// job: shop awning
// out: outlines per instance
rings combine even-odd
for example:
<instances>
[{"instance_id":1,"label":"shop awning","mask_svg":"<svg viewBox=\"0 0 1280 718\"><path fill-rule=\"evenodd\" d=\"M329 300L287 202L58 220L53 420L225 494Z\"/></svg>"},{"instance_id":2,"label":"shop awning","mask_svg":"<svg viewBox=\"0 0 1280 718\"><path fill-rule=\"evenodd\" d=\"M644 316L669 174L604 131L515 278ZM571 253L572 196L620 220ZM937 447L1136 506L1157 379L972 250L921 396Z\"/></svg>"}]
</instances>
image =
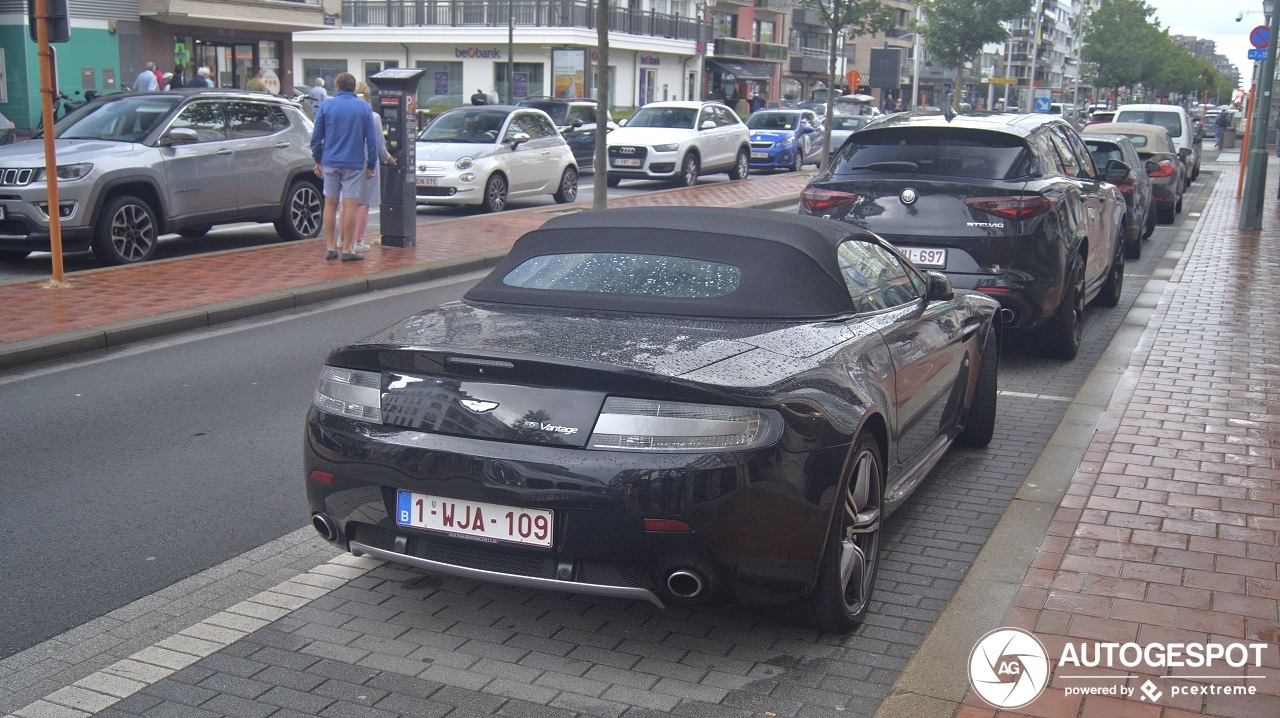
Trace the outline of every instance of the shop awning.
<instances>
[{"instance_id":1,"label":"shop awning","mask_svg":"<svg viewBox=\"0 0 1280 718\"><path fill-rule=\"evenodd\" d=\"M768 63L722 58L715 58L707 58L707 62L712 68L734 76L738 80L774 80L774 66Z\"/></svg>"}]
</instances>

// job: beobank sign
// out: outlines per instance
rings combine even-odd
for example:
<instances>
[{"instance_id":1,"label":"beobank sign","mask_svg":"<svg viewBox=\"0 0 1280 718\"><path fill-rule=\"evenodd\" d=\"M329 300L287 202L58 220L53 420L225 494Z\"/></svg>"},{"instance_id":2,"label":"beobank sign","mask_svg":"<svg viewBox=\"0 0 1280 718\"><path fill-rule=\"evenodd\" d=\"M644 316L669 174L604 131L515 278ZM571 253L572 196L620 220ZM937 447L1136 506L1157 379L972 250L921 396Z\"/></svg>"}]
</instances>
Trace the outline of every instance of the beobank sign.
<instances>
[{"instance_id":1,"label":"beobank sign","mask_svg":"<svg viewBox=\"0 0 1280 718\"><path fill-rule=\"evenodd\" d=\"M457 58L484 58L495 59L501 57L500 49L494 48L486 49L475 47L467 48L455 48L455 54Z\"/></svg>"}]
</instances>

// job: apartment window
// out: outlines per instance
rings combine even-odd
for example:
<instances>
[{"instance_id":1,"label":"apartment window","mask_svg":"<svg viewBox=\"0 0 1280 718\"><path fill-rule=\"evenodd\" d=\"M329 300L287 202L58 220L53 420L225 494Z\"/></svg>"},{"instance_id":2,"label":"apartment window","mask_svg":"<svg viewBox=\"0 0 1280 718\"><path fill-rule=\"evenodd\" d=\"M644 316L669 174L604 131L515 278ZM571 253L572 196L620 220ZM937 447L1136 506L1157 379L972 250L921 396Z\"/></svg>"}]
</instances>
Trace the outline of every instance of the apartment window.
<instances>
[{"instance_id":1,"label":"apartment window","mask_svg":"<svg viewBox=\"0 0 1280 718\"><path fill-rule=\"evenodd\" d=\"M776 22L755 20L754 25L754 41L759 42L774 43Z\"/></svg>"},{"instance_id":2,"label":"apartment window","mask_svg":"<svg viewBox=\"0 0 1280 718\"><path fill-rule=\"evenodd\" d=\"M737 16L733 14L716 11L712 13L712 24L715 37L736 37L736 28Z\"/></svg>"}]
</instances>

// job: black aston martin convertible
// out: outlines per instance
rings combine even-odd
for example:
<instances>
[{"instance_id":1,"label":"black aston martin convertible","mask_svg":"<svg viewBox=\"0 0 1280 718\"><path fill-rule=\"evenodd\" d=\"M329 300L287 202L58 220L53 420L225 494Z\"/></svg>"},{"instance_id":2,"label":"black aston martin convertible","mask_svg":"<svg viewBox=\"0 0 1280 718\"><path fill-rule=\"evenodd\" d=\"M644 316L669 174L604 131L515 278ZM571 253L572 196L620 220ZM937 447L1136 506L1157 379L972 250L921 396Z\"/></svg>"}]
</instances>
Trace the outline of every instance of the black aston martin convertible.
<instances>
[{"instance_id":1,"label":"black aston martin convertible","mask_svg":"<svg viewBox=\"0 0 1280 718\"><path fill-rule=\"evenodd\" d=\"M953 443L984 447L994 429L1000 335L997 302L973 292L953 291L944 275L920 271L877 236L839 222L763 211L698 208L653 208L584 212L557 218L520 238L505 259L459 301L433 308L328 356L308 412L304 456L307 491L316 530L346 550L456 576L530 588L646 600L660 606L722 602L795 604L797 620L830 631L848 631L866 616L886 521Z\"/></svg>"}]
</instances>

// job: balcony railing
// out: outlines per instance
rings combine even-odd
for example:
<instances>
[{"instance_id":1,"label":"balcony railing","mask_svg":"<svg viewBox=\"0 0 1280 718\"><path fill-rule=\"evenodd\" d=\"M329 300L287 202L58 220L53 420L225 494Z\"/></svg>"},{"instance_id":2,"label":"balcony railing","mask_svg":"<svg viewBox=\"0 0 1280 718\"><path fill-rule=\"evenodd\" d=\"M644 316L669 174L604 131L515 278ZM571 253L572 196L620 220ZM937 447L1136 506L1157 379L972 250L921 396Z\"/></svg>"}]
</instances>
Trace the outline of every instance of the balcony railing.
<instances>
[{"instance_id":1,"label":"balcony railing","mask_svg":"<svg viewBox=\"0 0 1280 718\"><path fill-rule=\"evenodd\" d=\"M757 42L752 45L751 57L759 59L778 60L787 60L789 53L789 47L781 44Z\"/></svg>"},{"instance_id":2,"label":"balcony railing","mask_svg":"<svg viewBox=\"0 0 1280 718\"><path fill-rule=\"evenodd\" d=\"M715 51L717 55L739 57L747 58L752 57L751 48L752 43L748 40L738 38L726 37L720 37L715 39Z\"/></svg>"},{"instance_id":3,"label":"balcony railing","mask_svg":"<svg viewBox=\"0 0 1280 718\"><path fill-rule=\"evenodd\" d=\"M343 26L370 27L492 26L505 28L512 17L516 26L595 28L595 3L579 0L345 0L342 4ZM610 12L610 31L629 34L692 40L699 40L699 23L694 18L615 7Z\"/></svg>"},{"instance_id":4,"label":"balcony railing","mask_svg":"<svg viewBox=\"0 0 1280 718\"><path fill-rule=\"evenodd\" d=\"M791 0L755 0L754 7L777 12L784 13L791 8Z\"/></svg>"}]
</instances>

